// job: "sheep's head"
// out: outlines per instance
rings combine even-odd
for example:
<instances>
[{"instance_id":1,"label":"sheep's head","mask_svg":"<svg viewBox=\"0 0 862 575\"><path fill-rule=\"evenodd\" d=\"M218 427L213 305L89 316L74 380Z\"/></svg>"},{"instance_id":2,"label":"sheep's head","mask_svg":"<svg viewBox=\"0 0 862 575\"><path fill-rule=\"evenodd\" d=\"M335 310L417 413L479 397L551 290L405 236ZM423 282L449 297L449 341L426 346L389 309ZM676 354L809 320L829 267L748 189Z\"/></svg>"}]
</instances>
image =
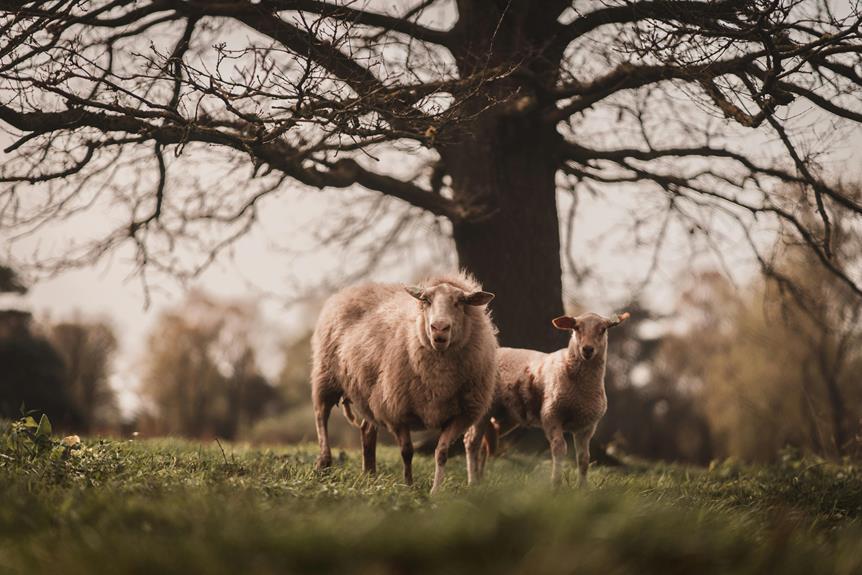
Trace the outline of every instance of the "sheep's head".
<instances>
[{"instance_id":1,"label":"sheep's head","mask_svg":"<svg viewBox=\"0 0 862 575\"><path fill-rule=\"evenodd\" d=\"M568 330L572 332L572 338L570 349L574 348L582 360L587 361L596 356L603 356L607 345L607 330L621 323L631 316L627 311L610 319L606 318L594 313L587 313L576 317L560 316L551 321L555 328L562 330Z\"/></svg>"},{"instance_id":2,"label":"sheep's head","mask_svg":"<svg viewBox=\"0 0 862 575\"><path fill-rule=\"evenodd\" d=\"M471 307L487 305L495 295L485 291L466 292L450 284L443 283L427 287L405 286L406 291L418 301L421 309L420 325L420 334L433 349L440 352L444 351L451 346L458 347L469 337L469 316Z\"/></svg>"}]
</instances>

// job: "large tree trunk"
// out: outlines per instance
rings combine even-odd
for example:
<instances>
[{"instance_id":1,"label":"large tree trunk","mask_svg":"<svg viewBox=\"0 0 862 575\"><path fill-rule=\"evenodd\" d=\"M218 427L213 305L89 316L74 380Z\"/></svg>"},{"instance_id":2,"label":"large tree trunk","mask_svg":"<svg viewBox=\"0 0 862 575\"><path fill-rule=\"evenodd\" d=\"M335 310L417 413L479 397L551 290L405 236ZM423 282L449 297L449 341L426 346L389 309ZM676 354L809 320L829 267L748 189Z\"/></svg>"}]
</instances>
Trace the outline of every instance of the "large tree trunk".
<instances>
[{"instance_id":1,"label":"large tree trunk","mask_svg":"<svg viewBox=\"0 0 862 575\"><path fill-rule=\"evenodd\" d=\"M459 144L450 148L445 160L452 182L455 199L480 215L454 226L454 237L460 265L476 275L486 289L497 294L492 306L495 323L499 328L501 345L551 351L565 346L566 336L552 327L551 320L563 312L560 254L560 241L555 189L557 134L553 128L544 127L528 118L496 118L491 125L479 126Z\"/></svg>"},{"instance_id":2,"label":"large tree trunk","mask_svg":"<svg viewBox=\"0 0 862 575\"><path fill-rule=\"evenodd\" d=\"M542 2L519 0L496 2L458 1L459 19L454 33L458 40L452 48L460 73L466 78L487 70L506 71L505 78L491 81L469 101L460 103L461 123L439 135L438 147L447 172L451 176L454 199L469 213L465 221L454 224L454 237L460 265L477 276L486 289L497 294L492 306L502 345L551 351L566 345L565 335L552 327L551 320L563 312L559 225L556 206L555 178L559 165L558 153L560 137L555 127L542 119L542 110L550 105L536 85L554 85L563 51L560 45L551 42L558 15L569 3L561 0Z\"/></svg>"},{"instance_id":3,"label":"large tree trunk","mask_svg":"<svg viewBox=\"0 0 862 575\"><path fill-rule=\"evenodd\" d=\"M822 378L826 389L831 419L833 440L838 457L843 456L847 442L847 435L845 426L846 410L844 399L838 381L842 364L842 351L843 343L839 343L839 348L836 352L834 363L830 362L828 354L828 336L825 332L821 337L818 358Z\"/></svg>"}]
</instances>

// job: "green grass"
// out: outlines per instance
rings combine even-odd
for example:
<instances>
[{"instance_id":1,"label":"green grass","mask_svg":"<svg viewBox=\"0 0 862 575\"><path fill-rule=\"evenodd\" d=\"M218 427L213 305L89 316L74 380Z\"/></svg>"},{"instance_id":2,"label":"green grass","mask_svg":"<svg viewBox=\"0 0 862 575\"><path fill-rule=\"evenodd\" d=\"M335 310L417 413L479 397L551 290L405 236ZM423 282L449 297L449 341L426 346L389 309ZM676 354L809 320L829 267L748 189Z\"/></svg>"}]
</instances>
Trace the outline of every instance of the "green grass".
<instances>
[{"instance_id":1,"label":"green grass","mask_svg":"<svg viewBox=\"0 0 862 575\"><path fill-rule=\"evenodd\" d=\"M301 572L382 574L421 573L599 573L606 575L633 573L862 573L862 469L788 457L782 465L758 468L727 464L708 470L662 465L623 469L594 468L591 472L592 489L585 494L568 485L553 493L548 484L548 463L541 457L514 456L494 460L487 480L480 488L466 489L463 457L450 458L445 494L429 498L432 459L417 456L415 488L400 485L400 461L395 449L381 448L380 474L374 478L362 475L357 452L344 453L328 473L314 472L315 449L310 446L266 449L235 445L200 444L175 440L89 441L81 450L20 458L7 448L0 457L0 572L25 574L160 573L268 574Z\"/></svg>"}]
</instances>

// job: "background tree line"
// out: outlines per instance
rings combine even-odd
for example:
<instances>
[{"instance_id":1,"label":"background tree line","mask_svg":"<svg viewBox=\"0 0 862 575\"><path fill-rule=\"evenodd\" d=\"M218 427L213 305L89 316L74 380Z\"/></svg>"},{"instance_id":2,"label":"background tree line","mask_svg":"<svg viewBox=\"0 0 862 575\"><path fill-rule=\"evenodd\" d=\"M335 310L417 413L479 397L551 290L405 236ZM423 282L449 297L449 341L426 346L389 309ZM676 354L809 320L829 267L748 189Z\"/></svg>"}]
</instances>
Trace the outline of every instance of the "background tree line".
<instances>
[{"instance_id":1,"label":"background tree line","mask_svg":"<svg viewBox=\"0 0 862 575\"><path fill-rule=\"evenodd\" d=\"M53 420L63 427L89 433L116 430L121 422L115 394L109 383L113 359L118 343L112 327L105 321L76 318L58 322L35 322L29 312L18 309L0 309L0 417L15 418L19 416L22 408L36 409L50 414ZM0 266L0 293L26 293L26 288L10 267Z\"/></svg>"},{"instance_id":2,"label":"background tree line","mask_svg":"<svg viewBox=\"0 0 862 575\"><path fill-rule=\"evenodd\" d=\"M705 464L716 458L732 457L760 461L774 459L787 445L827 457L862 456L862 329L859 322L862 304L846 283L824 269L814 254L789 236L779 232L765 273L739 286L719 271L705 271L678 281L673 308L660 314L635 300L628 308L633 317L612 335L608 372L609 411L595 440L613 454ZM0 311L0 360L3 381L0 405L4 417L15 417L21 404L44 410L64 427L89 432L135 430L151 435L167 434L198 438L220 437L265 442L300 442L314 439L308 380L313 303L307 318L281 346L279 371L268 379L261 371L257 349L262 318L254 302L221 300L194 290L180 304L162 314L149 335L141 364L140 408L122 427L115 394L109 383L117 339L107 322L82 320L35 323L26 311ZM848 269L862 265L862 233L845 219L833 221L835 257ZM506 439L513 448L532 449L545 445L527 432ZM355 443L357 434L336 416L334 432L343 446ZM3 291L25 291L9 268L2 268ZM860 193L855 187L845 192L853 198Z\"/></svg>"}]
</instances>

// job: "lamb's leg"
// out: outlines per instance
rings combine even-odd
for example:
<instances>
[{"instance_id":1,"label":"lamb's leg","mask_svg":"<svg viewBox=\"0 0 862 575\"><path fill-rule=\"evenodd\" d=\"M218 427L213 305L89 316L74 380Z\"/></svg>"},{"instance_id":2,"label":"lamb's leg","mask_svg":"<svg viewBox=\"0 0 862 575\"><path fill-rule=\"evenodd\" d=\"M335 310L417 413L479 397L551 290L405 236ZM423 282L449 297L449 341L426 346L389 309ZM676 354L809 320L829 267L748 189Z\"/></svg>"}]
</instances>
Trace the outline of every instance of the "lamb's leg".
<instances>
[{"instance_id":1,"label":"lamb's leg","mask_svg":"<svg viewBox=\"0 0 862 575\"><path fill-rule=\"evenodd\" d=\"M553 426L545 429L546 436L550 444L552 459L552 473L551 477L553 486L559 486L562 476L562 469L567 451L567 446L562 428L558 426Z\"/></svg>"},{"instance_id":2,"label":"lamb's leg","mask_svg":"<svg viewBox=\"0 0 862 575\"><path fill-rule=\"evenodd\" d=\"M483 465L483 461L480 461L482 454L483 440L487 432L489 425L489 418L483 417L472 426L466 433L464 437L464 441L467 463L468 486L478 482L482 479Z\"/></svg>"},{"instance_id":3,"label":"lamb's leg","mask_svg":"<svg viewBox=\"0 0 862 575\"><path fill-rule=\"evenodd\" d=\"M448 457L448 452L450 447L469 426L472 422L460 419L456 419L443 428L435 450L435 473L431 491L432 495L436 494L442 485L445 473L445 467Z\"/></svg>"},{"instance_id":4,"label":"lamb's leg","mask_svg":"<svg viewBox=\"0 0 862 575\"><path fill-rule=\"evenodd\" d=\"M378 431L377 426L367 420L363 420L360 428L361 434L363 453L363 471L372 475L376 474L376 448Z\"/></svg>"},{"instance_id":5,"label":"lamb's leg","mask_svg":"<svg viewBox=\"0 0 862 575\"><path fill-rule=\"evenodd\" d=\"M588 488L588 484L587 477L590 457L589 444L595 430L595 425L587 429L574 433L574 441L579 472L579 488L584 489Z\"/></svg>"},{"instance_id":6,"label":"lamb's leg","mask_svg":"<svg viewBox=\"0 0 862 575\"><path fill-rule=\"evenodd\" d=\"M317 462L317 469L323 469L331 466L332 458L328 435L328 420L333 404L323 401L316 401L314 406L316 421L316 428L319 442L320 452Z\"/></svg>"},{"instance_id":7,"label":"lamb's leg","mask_svg":"<svg viewBox=\"0 0 862 575\"><path fill-rule=\"evenodd\" d=\"M414 451L409 429L407 428L401 428L396 431L396 435L400 448L402 458L404 478L405 484L409 486L413 484L412 461Z\"/></svg>"}]
</instances>

